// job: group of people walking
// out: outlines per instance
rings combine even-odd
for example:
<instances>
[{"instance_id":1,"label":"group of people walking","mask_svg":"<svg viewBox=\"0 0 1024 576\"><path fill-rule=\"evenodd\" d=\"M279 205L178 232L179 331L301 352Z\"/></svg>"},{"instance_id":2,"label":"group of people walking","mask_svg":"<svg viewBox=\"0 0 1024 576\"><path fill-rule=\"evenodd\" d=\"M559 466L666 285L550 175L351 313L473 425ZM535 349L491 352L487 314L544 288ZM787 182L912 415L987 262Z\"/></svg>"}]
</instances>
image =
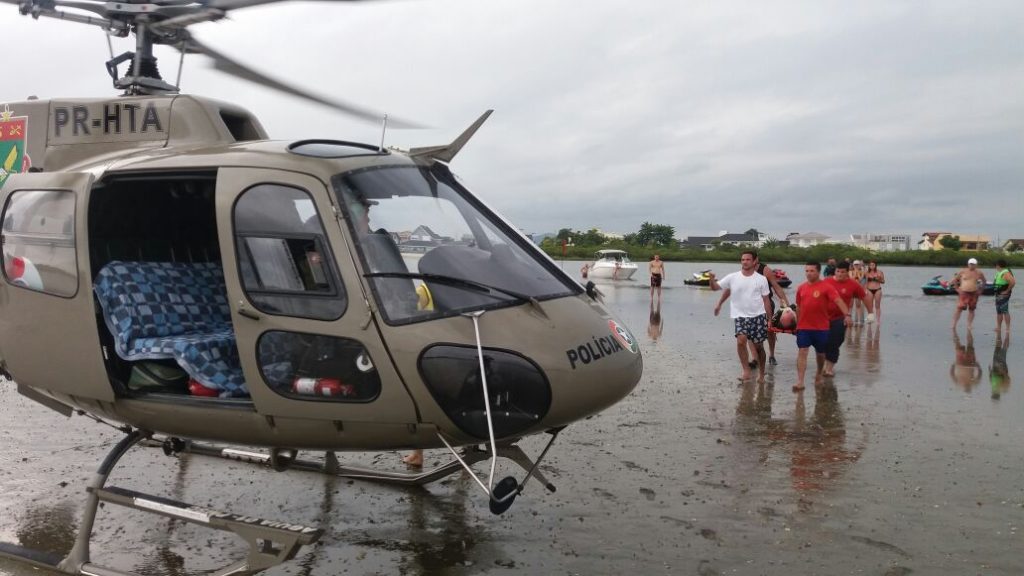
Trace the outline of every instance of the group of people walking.
<instances>
[{"instance_id":1,"label":"group of people walking","mask_svg":"<svg viewBox=\"0 0 1024 576\"><path fill-rule=\"evenodd\" d=\"M753 377L752 368L758 368L758 383L764 383L766 364L775 364L775 337L777 331L795 331L798 349L796 391L803 391L810 348L815 349L816 369L814 383L821 383L825 377L833 376L847 328L855 323L853 316L855 301L865 310L864 323L874 323L881 300L881 288L885 281L884 275L872 261L866 271L861 268L851 272L852 263L830 261L826 268L827 278L822 279L822 268L819 262L808 262L804 268L806 281L797 288L795 298L797 319L795 327L769 326L769 318L776 318L773 294L778 295L783 307L790 308L790 304L770 267L760 262L756 250L745 250L741 256L741 269L718 280L713 273L709 274L711 289L724 291L713 311L717 317L725 302L731 298L730 315L734 322L737 352L742 371L738 379L747 380ZM767 363L763 344L766 340L770 343Z\"/></svg>"},{"instance_id":2,"label":"group of people walking","mask_svg":"<svg viewBox=\"0 0 1024 576\"><path fill-rule=\"evenodd\" d=\"M804 268L806 281L797 288L795 295L796 326L781 326L773 297L777 295L784 309L791 307L771 268L760 262L756 250L746 250L741 254L740 269L719 279L709 272L710 288L723 292L714 309L716 317L730 298L730 316L734 322L737 356L741 366L740 380L753 379L753 369L757 367L757 383L764 383L766 365L775 365L775 336L778 331L795 332L798 350L796 391L804 391L810 348L814 348L816 364L814 379L816 385L833 376L847 328L860 323L872 324L881 318L882 290L886 277L873 260L865 266L860 260L837 262L830 257L823 271L819 262L807 262ZM985 286L985 276L977 267L977 260L971 257L966 268L956 274L954 281L959 297L953 320L954 332L962 311L968 311L968 331L972 327L979 294ZM1010 328L1009 300L1016 282L1004 259L997 262L994 285L996 297L996 333L998 338L1004 326L1008 336ZM769 352L765 352L764 341L769 342Z\"/></svg>"}]
</instances>

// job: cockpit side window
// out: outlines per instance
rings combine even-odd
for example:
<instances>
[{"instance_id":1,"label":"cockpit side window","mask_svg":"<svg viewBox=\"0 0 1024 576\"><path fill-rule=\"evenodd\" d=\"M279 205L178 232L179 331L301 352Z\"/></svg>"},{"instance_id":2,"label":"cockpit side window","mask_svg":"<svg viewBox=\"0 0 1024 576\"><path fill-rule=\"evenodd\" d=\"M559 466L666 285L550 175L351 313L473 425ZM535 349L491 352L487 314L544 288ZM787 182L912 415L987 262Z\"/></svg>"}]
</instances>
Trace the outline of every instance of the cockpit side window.
<instances>
[{"instance_id":1,"label":"cockpit side window","mask_svg":"<svg viewBox=\"0 0 1024 576\"><path fill-rule=\"evenodd\" d=\"M3 215L3 253L4 275L8 283L28 289L64 297L75 296L78 286L78 271L75 247L75 194L69 191L38 190L12 192Z\"/></svg>"},{"instance_id":2,"label":"cockpit side window","mask_svg":"<svg viewBox=\"0 0 1024 576\"><path fill-rule=\"evenodd\" d=\"M305 190L274 184L260 184L249 189L240 195L234 209L235 242L243 288L257 309L269 314L292 316L321 320L335 320L343 314L347 306L347 296L333 266L329 245L312 197Z\"/></svg>"}]
</instances>

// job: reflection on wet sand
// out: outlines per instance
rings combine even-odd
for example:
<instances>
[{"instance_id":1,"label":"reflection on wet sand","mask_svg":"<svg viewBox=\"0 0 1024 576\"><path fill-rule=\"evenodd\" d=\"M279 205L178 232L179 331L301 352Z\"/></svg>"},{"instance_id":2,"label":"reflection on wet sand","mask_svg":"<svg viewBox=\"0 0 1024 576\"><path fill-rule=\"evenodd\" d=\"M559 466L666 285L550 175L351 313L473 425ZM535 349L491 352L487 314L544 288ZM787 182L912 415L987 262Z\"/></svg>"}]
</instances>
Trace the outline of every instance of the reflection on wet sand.
<instances>
[{"instance_id":1,"label":"reflection on wet sand","mask_svg":"<svg viewBox=\"0 0 1024 576\"><path fill-rule=\"evenodd\" d=\"M468 518L472 515L470 493L475 484L464 471L460 476L445 479L440 483L451 487L452 491L446 496L439 496L422 487L409 488L402 491L403 516L409 521L403 526L396 526L394 534L390 537L361 539L352 543L382 550L402 553L400 574L446 573L449 569L473 565L472 555L495 556L494 550L480 551L481 544L489 540L486 525L475 524L471 526Z\"/></svg>"},{"instance_id":2,"label":"reflection on wet sand","mask_svg":"<svg viewBox=\"0 0 1024 576\"><path fill-rule=\"evenodd\" d=\"M953 337L955 360L950 369L950 377L955 384L970 393L975 386L980 383L983 375L983 370L977 361L974 347L973 334L970 329L966 333L966 344L962 343L958 332L954 329Z\"/></svg>"},{"instance_id":3,"label":"reflection on wet sand","mask_svg":"<svg viewBox=\"0 0 1024 576\"><path fill-rule=\"evenodd\" d=\"M989 368L990 383L991 389L991 398L997 400L1009 391L1011 380L1007 360L1007 353L1009 346L1009 332L1001 340L997 334L994 350L992 362Z\"/></svg>"},{"instance_id":4,"label":"reflection on wet sand","mask_svg":"<svg viewBox=\"0 0 1024 576\"><path fill-rule=\"evenodd\" d=\"M31 549L54 553L64 556L72 549L77 532L77 521L75 505L69 502L61 502L54 504L41 504L30 507L20 519L16 533L19 545Z\"/></svg>"},{"instance_id":5,"label":"reflection on wet sand","mask_svg":"<svg viewBox=\"0 0 1024 576\"><path fill-rule=\"evenodd\" d=\"M856 325L849 328L847 332L847 338L844 344L844 353L848 355L850 364L862 364L867 374L877 374L881 368L880 341L881 337L880 324L876 322L869 325ZM873 380L869 378L869 383Z\"/></svg>"},{"instance_id":6,"label":"reflection on wet sand","mask_svg":"<svg viewBox=\"0 0 1024 576\"><path fill-rule=\"evenodd\" d=\"M469 564L469 557L483 533L469 529L467 522L467 500L472 482L464 471L458 478L452 480L455 487L450 499L439 500L428 491L424 490L410 495L410 510L408 542L415 543L410 551L414 554L405 561L414 572L431 572ZM441 527L431 526L432 523L438 523ZM439 518L436 507L441 513Z\"/></svg>"},{"instance_id":7,"label":"reflection on wet sand","mask_svg":"<svg viewBox=\"0 0 1024 576\"><path fill-rule=\"evenodd\" d=\"M866 436L854 445L848 440L844 415L839 406L837 388L831 383L815 386L813 394L814 407L808 419L804 391L797 394L792 419L772 418L773 386L746 382L742 387L736 411L738 432L749 442L768 449L783 449L789 457L789 471L793 488L800 493L822 491L852 463L860 459L867 445Z\"/></svg>"},{"instance_id":8,"label":"reflection on wet sand","mask_svg":"<svg viewBox=\"0 0 1024 576\"><path fill-rule=\"evenodd\" d=\"M663 330L663 319L660 308L661 304L660 299L656 305L654 301L651 302L649 313L648 336L653 343L661 337Z\"/></svg>"},{"instance_id":9,"label":"reflection on wet sand","mask_svg":"<svg viewBox=\"0 0 1024 576\"><path fill-rule=\"evenodd\" d=\"M338 490L338 486L344 481L340 478L323 474L322 478L323 496L316 517L310 524L314 526L331 526L334 520L334 496ZM301 568L300 576L310 576L323 558L328 558L328 552L321 546L311 547L308 552L299 558L298 563Z\"/></svg>"},{"instance_id":10,"label":"reflection on wet sand","mask_svg":"<svg viewBox=\"0 0 1024 576\"><path fill-rule=\"evenodd\" d=\"M845 419L838 403L838 391L834 385L827 383L815 389L815 405L809 422L805 420L804 394L798 394L793 426L790 473L794 488L799 492L822 491L864 453L866 441L852 447L848 445Z\"/></svg>"},{"instance_id":11,"label":"reflection on wet sand","mask_svg":"<svg viewBox=\"0 0 1024 576\"><path fill-rule=\"evenodd\" d=\"M185 559L172 549L174 537L180 528L188 524L170 517L166 521L166 528L152 551L146 555L134 569L143 574L158 574L164 576L183 576L188 573L185 564ZM177 468L170 491L170 498L174 500L183 501L187 500L185 491L188 471L192 458L188 455L180 455L176 458Z\"/></svg>"}]
</instances>

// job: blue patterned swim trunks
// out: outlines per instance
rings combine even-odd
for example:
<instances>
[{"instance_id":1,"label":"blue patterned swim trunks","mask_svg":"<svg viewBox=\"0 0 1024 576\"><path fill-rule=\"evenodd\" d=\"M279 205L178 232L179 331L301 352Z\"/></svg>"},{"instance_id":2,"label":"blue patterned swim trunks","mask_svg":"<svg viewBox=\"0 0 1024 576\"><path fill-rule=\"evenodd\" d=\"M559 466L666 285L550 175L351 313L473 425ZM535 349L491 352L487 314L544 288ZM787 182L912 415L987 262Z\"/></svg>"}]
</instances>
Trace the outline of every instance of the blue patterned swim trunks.
<instances>
[{"instance_id":1,"label":"blue patterned swim trunks","mask_svg":"<svg viewBox=\"0 0 1024 576\"><path fill-rule=\"evenodd\" d=\"M763 342L767 337L767 321L765 313L755 317L742 317L734 319L735 327L735 336L745 335L749 341L756 343Z\"/></svg>"},{"instance_id":2,"label":"blue patterned swim trunks","mask_svg":"<svg viewBox=\"0 0 1024 576\"><path fill-rule=\"evenodd\" d=\"M996 314L1009 314L1009 302L1011 294L1010 292L1005 292L1000 294L996 295L995 300Z\"/></svg>"}]
</instances>

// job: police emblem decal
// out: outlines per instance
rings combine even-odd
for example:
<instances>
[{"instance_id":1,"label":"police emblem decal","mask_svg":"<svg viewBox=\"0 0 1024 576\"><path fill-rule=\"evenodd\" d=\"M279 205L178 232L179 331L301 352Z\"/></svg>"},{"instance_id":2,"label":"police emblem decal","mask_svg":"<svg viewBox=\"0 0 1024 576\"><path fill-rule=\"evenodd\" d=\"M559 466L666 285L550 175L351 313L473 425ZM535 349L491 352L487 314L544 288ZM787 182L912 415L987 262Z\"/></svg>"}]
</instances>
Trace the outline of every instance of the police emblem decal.
<instances>
[{"instance_id":1,"label":"police emblem decal","mask_svg":"<svg viewBox=\"0 0 1024 576\"><path fill-rule=\"evenodd\" d=\"M633 336L626 328L620 325L615 320L609 320L608 325L613 335L624 348L634 354L638 353L639 348L635 338Z\"/></svg>"}]
</instances>

